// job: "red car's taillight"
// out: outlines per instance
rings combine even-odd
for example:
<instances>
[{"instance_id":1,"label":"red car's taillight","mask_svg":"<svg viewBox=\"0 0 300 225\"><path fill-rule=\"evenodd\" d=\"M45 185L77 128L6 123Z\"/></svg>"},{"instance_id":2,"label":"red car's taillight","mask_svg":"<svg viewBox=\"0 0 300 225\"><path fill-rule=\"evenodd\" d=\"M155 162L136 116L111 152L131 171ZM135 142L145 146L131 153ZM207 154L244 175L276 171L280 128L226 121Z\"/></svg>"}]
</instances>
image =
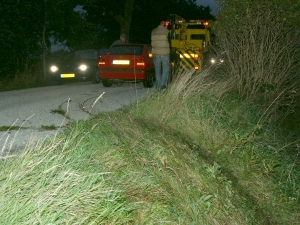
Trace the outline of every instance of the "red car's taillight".
<instances>
[{"instance_id":1,"label":"red car's taillight","mask_svg":"<svg viewBox=\"0 0 300 225\"><path fill-rule=\"evenodd\" d=\"M105 65L105 60L102 58L100 58L98 63L98 67Z\"/></svg>"},{"instance_id":2,"label":"red car's taillight","mask_svg":"<svg viewBox=\"0 0 300 225\"><path fill-rule=\"evenodd\" d=\"M144 67L146 65L143 59L138 59L136 63L136 66Z\"/></svg>"}]
</instances>

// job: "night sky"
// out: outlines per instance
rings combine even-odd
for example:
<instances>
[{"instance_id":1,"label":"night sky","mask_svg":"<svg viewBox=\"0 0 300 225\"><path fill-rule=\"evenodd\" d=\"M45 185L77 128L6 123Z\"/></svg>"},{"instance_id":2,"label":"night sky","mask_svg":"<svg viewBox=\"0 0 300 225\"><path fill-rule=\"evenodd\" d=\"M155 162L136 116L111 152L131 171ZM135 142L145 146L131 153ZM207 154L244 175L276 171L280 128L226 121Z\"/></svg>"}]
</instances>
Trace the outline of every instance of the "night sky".
<instances>
[{"instance_id":1,"label":"night sky","mask_svg":"<svg viewBox=\"0 0 300 225\"><path fill-rule=\"evenodd\" d=\"M216 15L216 9L219 7L217 3L213 0L197 0L197 3L200 5L206 6L210 6L212 10L212 12L211 10L212 15Z\"/></svg>"}]
</instances>

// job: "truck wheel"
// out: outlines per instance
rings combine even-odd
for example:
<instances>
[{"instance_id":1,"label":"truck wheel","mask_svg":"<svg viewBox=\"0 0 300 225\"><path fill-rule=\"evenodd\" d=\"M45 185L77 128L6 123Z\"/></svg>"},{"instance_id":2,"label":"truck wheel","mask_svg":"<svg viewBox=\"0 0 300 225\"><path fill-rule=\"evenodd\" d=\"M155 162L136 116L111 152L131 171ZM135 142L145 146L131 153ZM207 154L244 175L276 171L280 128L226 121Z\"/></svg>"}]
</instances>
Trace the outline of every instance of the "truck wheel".
<instances>
[{"instance_id":1,"label":"truck wheel","mask_svg":"<svg viewBox=\"0 0 300 225\"><path fill-rule=\"evenodd\" d=\"M111 87L113 83L113 82L107 79L102 79L102 83L104 87Z\"/></svg>"},{"instance_id":2,"label":"truck wheel","mask_svg":"<svg viewBox=\"0 0 300 225\"><path fill-rule=\"evenodd\" d=\"M143 81L143 84L145 88L152 88L154 83L154 73L155 72L152 71L148 72L148 73L146 77Z\"/></svg>"}]
</instances>

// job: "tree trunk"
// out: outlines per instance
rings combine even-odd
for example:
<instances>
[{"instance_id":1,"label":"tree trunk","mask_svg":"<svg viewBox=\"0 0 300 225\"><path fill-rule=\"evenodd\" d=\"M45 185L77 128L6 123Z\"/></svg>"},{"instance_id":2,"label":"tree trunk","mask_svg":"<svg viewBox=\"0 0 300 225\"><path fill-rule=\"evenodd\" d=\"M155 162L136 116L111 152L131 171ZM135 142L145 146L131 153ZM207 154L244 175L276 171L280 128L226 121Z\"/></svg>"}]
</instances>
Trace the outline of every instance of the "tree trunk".
<instances>
[{"instance_id":1,"label":"tree trunk","mask_svg":"<svg viewBox=\"0 0 300 225\"><path fill-rule=\"evenodd\" d=\"M132 14L134 2L134 0L126 0L124 11L124 15L122 15L116 14L112 15L116 21L120 24L120 34L122 34L122 33L126 35L126 42L128 43L130 38L129 35L130 27L132 18Z\"/></svg>"},{"instance_id":2,"label":"tree trunk","mask_svg":"<svg viewBox=\"0 0 300 225\"><path fill-rule=\"evenodd\" d=\"M44 0L44 21L42 37L43 41L42 39L43 56L43 76L46 77L47 77L47 73L46 58L47 51L46 38L46 29L47 13L46 9L47 1L48 0Z\"/></svg>"}]
</instances>

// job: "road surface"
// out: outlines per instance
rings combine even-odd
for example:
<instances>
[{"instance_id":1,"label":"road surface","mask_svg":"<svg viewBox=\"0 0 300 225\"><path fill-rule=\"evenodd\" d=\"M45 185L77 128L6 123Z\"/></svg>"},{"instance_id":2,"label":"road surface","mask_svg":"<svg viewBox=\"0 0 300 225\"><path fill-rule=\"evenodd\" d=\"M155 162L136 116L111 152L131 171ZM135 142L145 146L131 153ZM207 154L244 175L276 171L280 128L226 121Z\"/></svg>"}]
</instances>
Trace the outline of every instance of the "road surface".
<instances>
[{"instance_id":1,"label":"road surface","mask_svg":"<svg viewBox=\"0 0 300 225\"><path fill-rule=\"evenodd\" d=\"M58 132L63 129L64 125L72 121L84 120L100 112L108 111L112 111L139 101L154 91L152 89L144 88L142 83L130 83L114 84L111 88L106 88L101 84L92 84L89 82L81 82L79 83L71 83L63 85L27 89L14 91L0 92L0 157L6 157L6 156L22 150L27 143L34 143L38 140L42 140L54 135Z\"/></svg>"}]
</instances>

